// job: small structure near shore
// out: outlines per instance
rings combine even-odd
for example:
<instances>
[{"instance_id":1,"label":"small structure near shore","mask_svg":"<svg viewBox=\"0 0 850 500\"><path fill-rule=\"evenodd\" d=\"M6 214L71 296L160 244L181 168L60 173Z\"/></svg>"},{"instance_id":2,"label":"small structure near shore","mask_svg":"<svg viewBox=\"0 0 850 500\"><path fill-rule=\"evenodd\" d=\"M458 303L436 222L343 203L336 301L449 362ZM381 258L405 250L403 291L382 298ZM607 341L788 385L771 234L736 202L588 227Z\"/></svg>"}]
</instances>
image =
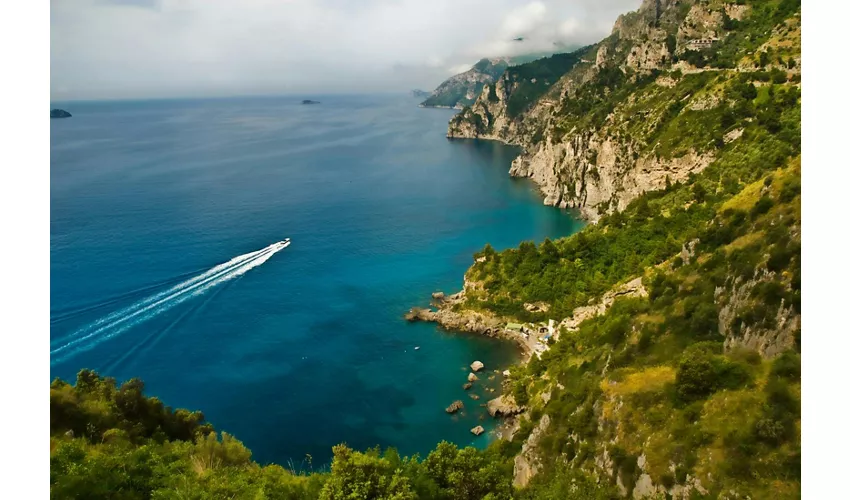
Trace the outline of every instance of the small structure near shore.
<instances>
[{"instance_id":1,"label":"small structure near shore","mask_svg":"<svg viewBox=\"0 0 850 500\"><path fill-rule=\"evenodd\" d=\"M471 429L471 433L472 433L477 436L478 436L486 431L484 429L483 427L479 425Z\"/></svg>"},{"instance_id":2,"label":"small structure near shore","mask_svg":"<svg viewBox=\"0 0 850 500\"><path fill-rule=\"evenodd\" d=\"M470 366L473 371L473 372L477 372L483 369L485 365L481 362L476 360Z\"/></svg>"}]
</instances>

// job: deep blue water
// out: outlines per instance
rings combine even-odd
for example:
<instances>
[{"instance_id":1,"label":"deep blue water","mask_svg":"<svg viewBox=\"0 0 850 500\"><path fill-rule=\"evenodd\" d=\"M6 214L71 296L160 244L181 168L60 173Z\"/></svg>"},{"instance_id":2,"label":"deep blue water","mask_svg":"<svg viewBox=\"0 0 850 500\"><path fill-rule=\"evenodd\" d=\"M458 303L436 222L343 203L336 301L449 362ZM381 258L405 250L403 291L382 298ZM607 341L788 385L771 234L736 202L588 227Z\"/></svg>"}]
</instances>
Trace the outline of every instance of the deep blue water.
<instances>
[{"instance_id":1,"label":"deep blue water","mask_svg":"<svg viewBox=\"0 0 850 500\"><path fill-rule=\"evenodd\" d=\"M412 306L426 305L433 290L457 291L474 253L489 241L496 249L573 233L581 225L569 213L543 205L532 183L508 177L508 167L518 150L494 143L446 140L446 124L454 111L417 108L415 99L404 96L324 96L320 105L301 106L300 97L53 103L73 113L73 119L51 120L51 376L72 379L80 368L90 367L121 380L140 376L150 393L172 406L202 410L216 428L237 435L261 462L298 462L309 452L317 465L327 463L332 445L343 441L354 447L395 446L404 454L425 453L442 439L483 446L489 438L472 436L468 430L479 423L488 394L476 386L481 401L470 400L462 388L470 362L479 358L489 370L502 369L517 358L513 345L477 336L446 333L429 324L407 324L401 316ZM218 265L287 237L293 244L236 278L238 264L227 268L209 281L185 282ZM449 417L443 409L457 398L467 403L464 417Z\"/></svg>"}]
</instances>

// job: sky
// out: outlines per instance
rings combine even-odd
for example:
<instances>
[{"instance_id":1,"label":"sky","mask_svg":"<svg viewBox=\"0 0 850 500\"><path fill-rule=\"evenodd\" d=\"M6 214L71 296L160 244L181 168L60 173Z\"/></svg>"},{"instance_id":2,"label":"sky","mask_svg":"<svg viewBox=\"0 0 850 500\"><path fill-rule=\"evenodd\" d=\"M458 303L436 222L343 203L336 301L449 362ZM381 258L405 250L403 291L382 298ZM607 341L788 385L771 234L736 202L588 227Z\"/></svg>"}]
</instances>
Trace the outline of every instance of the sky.
<instances>
[{"instance_id":1,"label":"sky","mask_svg":"<svg viewBox=\"0 0 850 500\"><path fill-rule=\"evenodd\" d=\"M592 44L608 35L618 15L638 8L639 0L168 0L51 0L51 100L138 98L267 94L302 94L388 92L435 88L442 80L470 68L480 58L518 55Z\"/></svg>"}]
</instances>

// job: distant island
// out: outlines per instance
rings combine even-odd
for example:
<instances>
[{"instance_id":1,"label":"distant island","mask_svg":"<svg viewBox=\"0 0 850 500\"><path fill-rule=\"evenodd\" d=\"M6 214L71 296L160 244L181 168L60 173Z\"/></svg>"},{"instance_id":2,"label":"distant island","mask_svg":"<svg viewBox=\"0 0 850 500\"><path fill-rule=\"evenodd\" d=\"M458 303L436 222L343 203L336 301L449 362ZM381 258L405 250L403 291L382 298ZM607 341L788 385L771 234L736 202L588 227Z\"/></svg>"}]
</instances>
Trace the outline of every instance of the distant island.
<instances>
[{"instance_id":1,"label":"distant island","mask_svg":"<svg viewBox=\"0 0 850 500\"><path fill-rule=\"evenodd\" d=\"M50 112L50 117L51 119L56 118L67 118L72 116L70 113L64 110L60 109L52 109Z\"/></svg>"},{"instance_id":2,"label":"distant island","mask_svg":"<svg viewBox=\"0 0 850 500\"><path fill-rule=\"evenodd\" d=\"M419 89L414 89L410 92L413 97L422 98L426 98L430 96L431 92L426 91Z\"/></svg>"},{"instance_id":3,"label":"distant island","mask_svg":"<svg viewBox=\"0 0 850 500\"><path fill-rule=\"evenodd\" d=\"M301 103L306 105L311 104L319 104L320 102L307 99L306 100L302 100L302 102Z\"/></svg>"}]
</instances>

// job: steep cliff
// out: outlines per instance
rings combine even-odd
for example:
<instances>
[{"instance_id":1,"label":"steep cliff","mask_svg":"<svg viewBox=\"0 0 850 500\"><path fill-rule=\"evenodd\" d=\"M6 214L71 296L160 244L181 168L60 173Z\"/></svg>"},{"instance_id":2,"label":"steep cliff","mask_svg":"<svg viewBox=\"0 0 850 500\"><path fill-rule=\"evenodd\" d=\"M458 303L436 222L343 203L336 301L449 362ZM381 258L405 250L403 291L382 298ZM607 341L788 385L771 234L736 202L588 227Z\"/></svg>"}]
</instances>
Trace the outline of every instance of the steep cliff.
<instances>
[{"instance_id":1,"label":"steep cliff","mask_svg":"<svg viewBox=\"0 0 850 500\"><path fill-rule=\"evenodd\" d=\"M608 39L570 54L573 63L529 100L515 99L537 75L522 66L510 69L449 123L448 136L497 140L523 146L510 174L531 178L539 185L548 205L577 208L595 222L572 237L497 252L486 246L466 274L464 301L452 312L484 314L494 324L559 325L555 334L540 341L529 363L511 368L507 390L527 410L511 437L514 453L514 483L533 497L558 494L575 471L584 471L629 498L799 498L800 482L801 219L800 214L800 2L795 0L721 1L645 1L637 12L621 16Z\"/></svg>"},{"instance_id":2,"label":"steep cliff","mask_svg":"<svg viewBox=\"0 0 850 500\"><path fill-rule=\"evenodd\" d=\"M451 77L442 83L422 102L421 107L439 107L460 108L473 102L479 95L484 85L493 82L500 77L508 66L508 60L504 58L498 58L490 59L484 58L467 71Z\"/></svg>"},{"instance_id":3,"label":"steep cliff","mask_svg":"<svg viewBox=\"0 0 850 500\"><path fill-rule=\"evenodd\" d=\"M621 16L607 39L570 54L552 56L565 62L554 71L542 64L511 67L495 83L486 85L477 100L449 122L448 138L475 138L497 140L522 146L525 152L512 163L511 175L531 178L539 185L547 205L576 208L589 220L622 209L643 192L658 190L702 171L716 156L717 150L736 138L729 110L736 104L724 94L729 78L741 71L773 70L788 75L799 70L799 15L792 10L764 12L764 3L756 10L744 3L702 2L687 0L645 0L638 11ZM692 137L680 137L685 129ZM773 74L760 79L779 78Z\"/></svg>"}]
</instances>

